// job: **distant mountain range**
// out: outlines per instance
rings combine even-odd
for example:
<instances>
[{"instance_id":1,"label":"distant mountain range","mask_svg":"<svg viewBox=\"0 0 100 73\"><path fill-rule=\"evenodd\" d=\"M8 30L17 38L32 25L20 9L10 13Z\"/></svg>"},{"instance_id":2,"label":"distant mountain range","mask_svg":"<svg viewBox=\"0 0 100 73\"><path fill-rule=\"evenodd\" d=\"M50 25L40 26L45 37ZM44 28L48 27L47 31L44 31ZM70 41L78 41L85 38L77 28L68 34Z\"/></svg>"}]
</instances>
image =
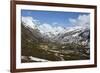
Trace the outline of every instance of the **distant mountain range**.
<instances>
[{"instance_id":1,"label":"distant mountain range","mask_svg":"<svg viewBox=\"0 0 100 73\"><path fill-rule=\"evenodd\" d=\"M22 17L22 24L26 30L25 29L26 34L29 33L28 35L31 35L30 38L37 38L39 41L39 39L42 40L47 41L61 43L59 44L73 43L71 42L82 44L87 46L88 47L89 47L90 37L90 29L87 27L84 28L80 26L71 27L67 27L65 28L60 26L56 26L54 27L48 24L37 24L39 23L35 21L37 20L35 20L31 17Z\"/></svg>"}]
</instances>

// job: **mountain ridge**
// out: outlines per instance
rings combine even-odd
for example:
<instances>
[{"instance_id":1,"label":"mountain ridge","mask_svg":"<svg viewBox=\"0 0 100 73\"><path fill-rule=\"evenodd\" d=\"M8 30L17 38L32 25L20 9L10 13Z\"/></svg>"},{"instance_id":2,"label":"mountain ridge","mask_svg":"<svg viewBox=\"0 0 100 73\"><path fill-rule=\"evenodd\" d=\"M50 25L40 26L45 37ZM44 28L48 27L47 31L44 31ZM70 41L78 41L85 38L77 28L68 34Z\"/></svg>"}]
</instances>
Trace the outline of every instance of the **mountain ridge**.
<instances>
[{"instance_id":1,"label":"mountain ridge","mask_svg":"<svg viewBox=\"0 0 100 73\"><path fill-rule=\"evenodd\" d=\"M70 27L66 28L68 27L64 28L59 26L53 27L52 26L48 24L45 24L41 25L43 24L39 25L37 21L38 20L35 20L31 17L22 17L22 23L23 23L25 27L30 28L30 30L35 29L33 30L38 30L38 33L41 33L38 35L45 39L46 37L46 40L49 39L49 41L53 42L57 42L65 44L63 43L69 43L76 42L76 43L81 41L83 38L84 36L81 35L85 33L87 36L86 39L87 38L88 39L87 40L84 40L83 41L83 42L87 42L90 38L88 38L87 37L89 36L90 34L89 28L85 27L87 28L83 28L80 26Z\"/></svg>"}]
</instances>

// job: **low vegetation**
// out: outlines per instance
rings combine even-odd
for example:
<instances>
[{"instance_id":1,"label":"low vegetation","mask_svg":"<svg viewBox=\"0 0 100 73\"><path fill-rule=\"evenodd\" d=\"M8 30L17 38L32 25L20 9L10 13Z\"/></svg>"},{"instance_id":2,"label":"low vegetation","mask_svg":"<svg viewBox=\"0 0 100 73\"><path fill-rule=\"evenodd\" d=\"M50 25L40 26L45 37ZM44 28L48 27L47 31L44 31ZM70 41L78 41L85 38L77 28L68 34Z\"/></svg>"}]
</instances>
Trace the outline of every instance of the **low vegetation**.
<instances>
[{"instance_id":1,"label":"low vegetation","mask_svg":"<svg viewBox=\"0 0 100 73\"><path fill-rule=\"evenodd\" d=\"M60 61L75 60L82 60L89 59L90 57L90 55L89 48L87 48L83 45L79 43L75 43L73 42L71 43L61 44L54 42L44 41L40 38L38 34L40 34L37 29L37 31L31 30L33 31L28 30L30 31L27 31L28 29L22 25L21 34L21 55L24 56L28 57L31 56L47 60L52 61ZM27 61L22 59L22 61L21 59L22 63L27 62L34 62L36 61L31 61L30 59ZM35 35L33 34L34 32L35 34Z\"/></svg>"}]
</instances>

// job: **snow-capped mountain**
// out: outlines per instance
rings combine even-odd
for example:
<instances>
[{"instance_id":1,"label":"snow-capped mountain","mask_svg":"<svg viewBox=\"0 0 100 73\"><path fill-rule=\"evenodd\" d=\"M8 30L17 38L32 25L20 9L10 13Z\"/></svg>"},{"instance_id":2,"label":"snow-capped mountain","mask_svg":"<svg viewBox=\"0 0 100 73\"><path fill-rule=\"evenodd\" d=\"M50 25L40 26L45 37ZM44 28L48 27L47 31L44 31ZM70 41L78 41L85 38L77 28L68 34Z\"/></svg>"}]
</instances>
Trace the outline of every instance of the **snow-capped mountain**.
<instances>
[{"instance_id":1,"label":"snow-capped mountain","mask_svg":"<svg viewBox=\"0 0 100 73\"><path fill-rule=\"evenodd\" d=\"M57 42L62 44L67 43L69 43L76 42L74 43L87 42L85 43L89 42L89 38L90 32L88 27L84 27L84 29L82 26L68 27L65 28L60 26L53 26L49 24L44 23L46 24L39 24L38 20L36 20L31 17L22 17L22 22L26 28L27 27L31 29L30 30L34 29L38 30L39 35L38 33L38 35L42 37L40 38L43 38L45 40L46 39L47 41L47 39L52 42Z\"/></svg>"},{"instance_id":2,"label":"snow-capped mountain","mask_svg":"<svg viewBox=\"0 0 100 73\"><path fill-rule=\"evenodd\" d=\"M23 23L25 27L31 27L29 28L35 29L37 26L37 20L36 20L31 17L22 17L21 20Z\"/></svg>"},{"instance_id":3,"label":"snow-capped mountain","mask_svg":"<svg viewBox=\"0 0 100 73\"><path fill-rule=\"evenodd\" d=\"M31 17L22 17L22 22L23 22L25 27L29 27L33 29L37 29L44 35L50 37L50 38L55 36L60 33L62 33L66 31L66 29L64 29L64 28L59 26L55 27L54 27L49 24L45 24L39 25L37 20L36 20Z\"/></svg>"},{"instance_id":4,"label":"snow-capped mountain","mask_svg":"<svg viewBox=\"0 0 100 73\"><path fill-rule=\"evenodd\" d=\"M77 18L79 19L73 20L71 18L71 21L75 22L72 24L76 24L76 26L70 27L54 26L50 24L44 23L41 24L40 21L37 20L31 17L22 17L21 22L21 57L22 55L21 61L22 63L29 62L52 61L62 61L67 60L65 61L70 60L85 60L90 59L90 30L88 22L89 21L85 19L86 16L83 17L85 18L81 17ZM82 21L84 20L85 22ZM80 23L83 22L82 24Z\"/></svg>"},{"instance_id":5,"label":"snow-capped mountain","mask_svg":"<svg viewBox=\"0 0 100 73\"><path fill-rule=\"evenodd\" d=\"M89 42L90 36L89 37L90 33L89 29L83 29L85 30L81 29L75 29L74 31L70 31L66 33L62 34L60 34L56 37L55 38L56 41L64 44L67 43L73 43L74 42L80 44L78 43L82 42L88 43ZM88 41L88 42L87 42L87 41Z\"/></svg>"}]
</instances>

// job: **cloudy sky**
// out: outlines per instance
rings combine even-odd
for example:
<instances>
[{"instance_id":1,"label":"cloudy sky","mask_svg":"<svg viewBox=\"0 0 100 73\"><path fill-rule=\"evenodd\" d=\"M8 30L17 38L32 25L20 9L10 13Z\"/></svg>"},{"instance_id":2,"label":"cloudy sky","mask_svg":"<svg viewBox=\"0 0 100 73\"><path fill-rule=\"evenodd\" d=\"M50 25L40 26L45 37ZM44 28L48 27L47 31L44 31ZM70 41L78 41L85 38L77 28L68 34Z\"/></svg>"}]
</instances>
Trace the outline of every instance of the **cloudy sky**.
<instances>
[{"instance_id":1,"label":"cloudy sky","mask_svg":"<svg viewBox=\"0 0 100 73\"><path fill-rule=\"evenodd\" d=\"M49 11L43 11L29 10L21 10L21 16L24 17L31 17L36 20L41 24L48 24L52 26L58 26L65 27L66 29L66 27L81 26L86 27L84 26L88 27L90 24L90 14L88 13L72 12L63 12Z\"/></svg>"}]
</instances>

